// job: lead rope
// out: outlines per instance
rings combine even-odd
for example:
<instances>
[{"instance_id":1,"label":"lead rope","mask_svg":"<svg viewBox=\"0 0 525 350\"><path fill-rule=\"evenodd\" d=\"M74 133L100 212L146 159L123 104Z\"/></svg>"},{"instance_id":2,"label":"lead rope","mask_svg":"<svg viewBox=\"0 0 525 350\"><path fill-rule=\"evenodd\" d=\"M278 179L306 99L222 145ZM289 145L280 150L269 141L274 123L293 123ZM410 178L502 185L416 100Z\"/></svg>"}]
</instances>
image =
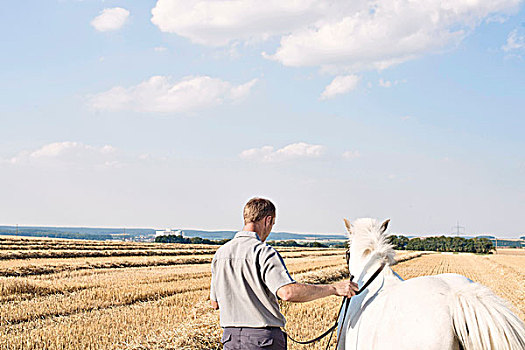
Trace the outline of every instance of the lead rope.
<instances>
[{"instance_id":1,"label":"lead rope","mask_svg":"<svg viewBox=\"0 0 525 350\"><path fill-rule=\"evenodd\" d=\"M300 344L306 345L320 340L325 337L329 334L331 334L327 344L326 349L328 350L333 335L333 331L338 327L338 320L342 309L345 305L345 309L343 314L342 325L344 325L345 320L348 309L350 302L350 298L344 296L340 308L337 315L337 318L333 326L326 331L322 334L315 338L307 341L300 341L293 339L287 332L287 337L294 342ZM370 284L381 272L385 268L385 263L382 263L381 265L371 277L355 294L356 297L367 288ZM337 349L339 343L340 337L337 337L336 348ZM352 281L354 276L350 276L350 281Z\"/></svg>"}]
</instances>

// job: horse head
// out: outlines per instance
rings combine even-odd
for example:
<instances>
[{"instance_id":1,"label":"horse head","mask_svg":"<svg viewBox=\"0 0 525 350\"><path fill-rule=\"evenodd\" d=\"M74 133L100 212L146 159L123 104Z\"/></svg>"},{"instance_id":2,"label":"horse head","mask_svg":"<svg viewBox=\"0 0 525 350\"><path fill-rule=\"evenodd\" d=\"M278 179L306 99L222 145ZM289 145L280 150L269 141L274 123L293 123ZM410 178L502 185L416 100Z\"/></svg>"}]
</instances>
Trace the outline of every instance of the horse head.
<instances>
[{"instance_id":1,"label":"horse head","mask_svg":"<svg viewBox=\"0 0 525 350\"><path fill-rule=\"evenodd\" d=\"M347 253L348 264L350 273L354 276L357 283L362 282L363 278L374 269L383 264L390 265L394 263L394 259L395 253L392 245L389 243L387 231L389 219L381 223L375 219L367 218L356 219L352 224L348 219L343 219L348 232L349 242L349 247Z\"/></svg>"}]
</instances>

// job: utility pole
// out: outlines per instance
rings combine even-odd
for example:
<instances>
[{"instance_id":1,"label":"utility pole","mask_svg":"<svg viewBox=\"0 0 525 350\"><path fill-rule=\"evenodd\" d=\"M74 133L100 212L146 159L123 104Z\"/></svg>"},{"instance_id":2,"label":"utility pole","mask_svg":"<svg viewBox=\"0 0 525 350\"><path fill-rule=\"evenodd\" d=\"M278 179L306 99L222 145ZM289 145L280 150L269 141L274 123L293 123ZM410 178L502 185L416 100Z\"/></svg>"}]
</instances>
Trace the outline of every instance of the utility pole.
<instances>
[{"instance_id":1,"label":"utility pole","mask_svg":"<svg viewBox=\"0 0 525 350\"><path fill-rule=\"evenodd\" d=\"M460 226L459 223L459 221L457 221L457 225L452 228L455 229L456 229L456 236L458 236L459 238L460 230L461 229L465 230L465 227L464 226Z\"/></svg>"}]
</instances>

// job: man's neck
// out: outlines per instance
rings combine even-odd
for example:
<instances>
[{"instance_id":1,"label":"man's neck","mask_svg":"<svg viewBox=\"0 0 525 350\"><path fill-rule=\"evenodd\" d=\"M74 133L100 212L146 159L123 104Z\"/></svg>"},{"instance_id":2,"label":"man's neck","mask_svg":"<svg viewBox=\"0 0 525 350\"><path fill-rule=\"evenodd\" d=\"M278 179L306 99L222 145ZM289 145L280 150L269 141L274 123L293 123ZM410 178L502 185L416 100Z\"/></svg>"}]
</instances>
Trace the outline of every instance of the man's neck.
<instances>
[{"instance_id":1,"label":"man's neck","mask_svg":"<svg viewBox=\"0 0 525 350\"><path fill-rule=\"evenodd\" d=\"M243 231L246 231L255 232L261 241L265 241L267 237L267 235L265 236L262 229L255 223L251 222L244 225Z\"/></svg>"}]
</instances>

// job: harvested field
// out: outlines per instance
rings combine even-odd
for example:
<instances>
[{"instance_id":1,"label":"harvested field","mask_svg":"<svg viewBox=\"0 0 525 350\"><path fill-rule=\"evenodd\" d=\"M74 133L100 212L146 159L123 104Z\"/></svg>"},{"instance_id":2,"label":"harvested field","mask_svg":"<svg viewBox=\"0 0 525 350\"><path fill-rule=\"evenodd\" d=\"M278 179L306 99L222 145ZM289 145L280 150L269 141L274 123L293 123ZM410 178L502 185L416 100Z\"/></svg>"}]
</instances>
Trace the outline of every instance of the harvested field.
<instances>
[{"instance_id":1,"label":"harvested field","mask_svg":"<svg viewBox=\"0 0 525 350\"><path fill-rule=\"evenodd\" d=\"M218 324L218 313L209 307L210 262L216 247L203 245L153 244L24 238L0 237L0 256L7 253L62 252L147 252L152 254L124 256L114 255L0 259L0 349L218 349L221 330ZM446 272L456 272L489 286L499 295L513 304L514 311L525 320L525 254L501 254L485 256L466 254L424 254L417 252L399 252L394 270L406 279L418 276ZM343 249L317 249L278 248L295 280L311 283L329 283L347 277ZM287 331L293 336L303 340L318 335L333 323L341 298L332 297L304 304L282 303L282 309L288 320ZM289 349L318 349L321 345L299 346L291 344ZM163 252L169 252L174 255L155 255Z\"/></svg>"},{"instance_id":2,"label":"harvested field","mask_svg":"<svg viewBox=\"0 0 525 350\"><path fill-rule=\"evenodd\" d=\"M443 273L457 273L465 276L474 281L489 287L498 295L511 303L513 310L521 319L525 321L525 255L477 255L465 253L466 254L431 254L421 257L416 260L398 264L393 269L406 279L423 275L433 275Z\"/></svg>"},{"instance_id":3,"label":"harvested field","mask_svg":"<svg viewBox=\"0 0 525 350\"><path fill-rule=\"evenodd\" d=\"M498 255L525 255L525 249L513 248L498 248L495 254Z\"/></svg>"}]
</instances>

